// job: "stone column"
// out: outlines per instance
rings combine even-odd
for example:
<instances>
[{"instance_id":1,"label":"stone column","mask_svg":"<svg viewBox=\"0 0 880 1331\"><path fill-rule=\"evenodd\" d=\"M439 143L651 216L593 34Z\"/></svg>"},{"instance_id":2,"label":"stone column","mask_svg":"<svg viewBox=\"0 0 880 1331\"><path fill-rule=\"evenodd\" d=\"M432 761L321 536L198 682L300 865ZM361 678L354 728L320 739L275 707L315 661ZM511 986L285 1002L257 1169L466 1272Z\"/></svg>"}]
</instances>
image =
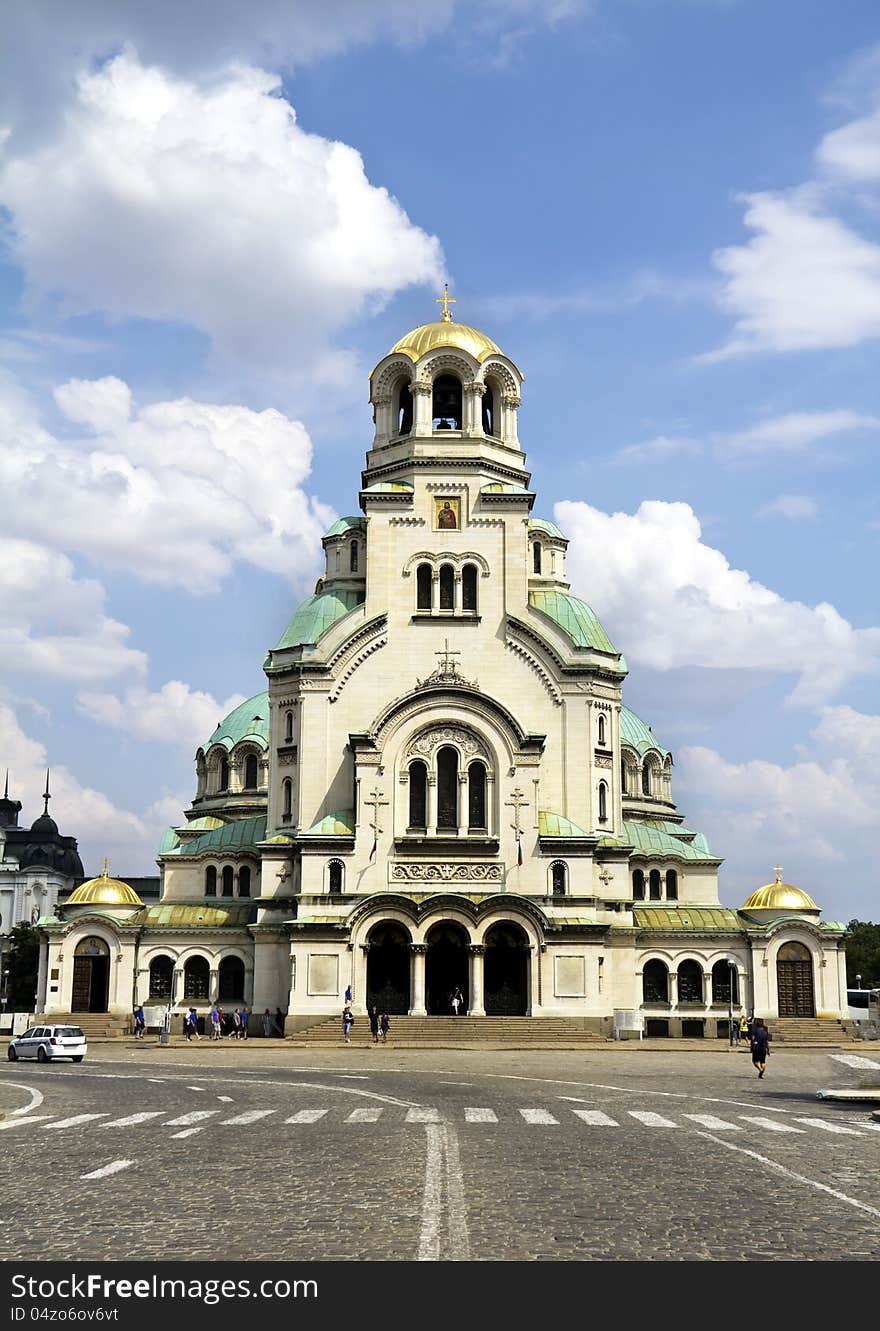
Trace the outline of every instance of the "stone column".
<instances>
[{"instance_id":1,"label":"stone column","mask_svg":"<svg viewBox=\"0 0 880 1331\"><path fill-rule=\"evenodd\" d=\"M454 578L454 609L456 614L460 614L462 610L462 576L461 571L456 571Z\"/></svg>"},{"instance_id":2,"label":"stone column","mask_svg":"<svg viewBox=\"0 0 880 1331\"><path fill-rule=\"evenodd\" d=\"M410 950L412 957L412 977L410 1015L419 1016L426 1016L425 993L425 957L427 949L425 944L410 944Z\"/></svg>"},{"instance_id":3,"label":"stone column","mask_svg":"<svg viewBox=\"0 0 880 1331\"><path fill-rule=\"evenodd\" d=\"M244 976L244 989L243 1000L248 1009L252 1009L253 1003L254 981L254 973L253 966L246 966Z\"/></svg>"},{"instance_id":4,"label":"stone column","mask_svg":"<svg viewBox=\"0 0 880 1331\"><path fill-rule=\"evenodd\" d=\"M419 382L414 382L410 385L413 398L414 417L412 434L417 435L431 434L431 422L432 385Z\"/></svg>"},{"instance_id":5,"label":"stone column","mask_svg":"<svg viewBox=\"0 0 880 1331\"><path fill-rule=\"evenodd\" d=\"M209 973L209 1001L213 1003L218 1002L219 988L219 972L217 968L212 968Z\"/></svg>"},{"instance_id":6,"label":"stone column","mask_svg":"<svg viewBox=\"0 0 880 1331\"><path fill-rule=\"evenodd\" d=\"M439 570L435 569L432 573L432 594L431 613L435 615L439 613L440 608L439 601Z\"/></svg>"},{"instance_id":7,"label":"stone column","mask_svg":"<svg viewBox=\"0 0 880 1331\"><path fill-rule=\"evenodd\" d=\"M426 819L428 835L436 834L437 810L437 780L436 773L429 771L427 775L426 787L427 803L427 814Z\"/></svg>"},{"instance_id":8,"label":"stone column","mask_svg":"<svg viewBox=\"0 0 880 1331\"><path fill-rule=\"evenodd\" d=\"M485 950L484 945L471 945L469 949L471 961L469 1015L476 1016L485 1016L483 983L484 979L484 972L483 961Z\"/></svg>"},{"instance_id":9,"label":"stone column","mask_svg":"<svg viewBox=\"0 0 880 1331\"><path fill-rule=\"evenodd\" d=\"M542 955L540 949L530 944L527 949L529 956L529 982L530 996L529 1015L535 1015L539 1012L541 1005L540 967Z\"/></svg>"},{"instance_id":10,"label":"stone column","mask_svg":"<svg viewBox=\"0 0 880 1331\"><path fill-rule=\"evenodd\" d=\"M464 409L463 432L466 436L471 436L482 432L482 414L481 407L482 397L485 391L485 385L477 383L470 383L463 386L463 405Z\"/></svg>"}]
</instances>

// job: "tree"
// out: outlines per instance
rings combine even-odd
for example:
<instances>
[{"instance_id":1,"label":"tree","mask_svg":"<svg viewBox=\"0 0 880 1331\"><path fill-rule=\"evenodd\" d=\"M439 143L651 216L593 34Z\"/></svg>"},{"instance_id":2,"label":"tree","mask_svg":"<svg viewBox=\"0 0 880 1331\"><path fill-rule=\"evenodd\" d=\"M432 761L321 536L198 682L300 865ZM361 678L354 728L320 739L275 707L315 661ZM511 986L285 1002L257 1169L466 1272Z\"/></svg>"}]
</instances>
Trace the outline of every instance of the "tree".
<instances>
[{"instance_id":1,"label":"tree","mask_svg":"<svg viewBox=\"0 0 880 1331\"><path fill-rule=\"evenodd\" d=\"M10 931L8 944L3 954L3 967L7 974L6 983L7 1004L6 1010L13 1011L33 1012L35 1007L40 943L39 931L29 923L21 922Z\"/></svg>"},{"instance_id":2,"label":"tree","mask_svg":"<svg viewBox=\"0 0 880 1331\"><path fill-rule=\"evenodd\" d=\"M867 988L880 988L880 924L855 920L849 922L844 940L846 951L847 982L849 987L856 987L856 976L860 974L862 987Z\"/></svg>"}]
</instances>

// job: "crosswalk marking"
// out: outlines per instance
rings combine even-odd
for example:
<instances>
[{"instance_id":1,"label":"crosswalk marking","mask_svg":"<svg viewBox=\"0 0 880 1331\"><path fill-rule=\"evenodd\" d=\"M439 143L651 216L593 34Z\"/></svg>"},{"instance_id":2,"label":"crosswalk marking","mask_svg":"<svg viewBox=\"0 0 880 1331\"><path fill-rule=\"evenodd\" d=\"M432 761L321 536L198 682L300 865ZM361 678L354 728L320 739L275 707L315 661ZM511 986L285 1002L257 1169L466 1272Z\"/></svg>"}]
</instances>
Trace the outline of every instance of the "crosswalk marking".
<instances>
[{"instance_id":1,"label":"crosswalk marking","mask_svg":"<svg viewBox=\"0 0 880 1331\"><path fill-rule=\"evenodd\" d=\"M80 1176L80 1180L92 1180L102 1178L119 1172L131 1166L135 1162L130 1160L117 1160L107 1165Z\"/></svg>"},{"instance_id":2,"label":"crosswalk marking","mask_svg":"<svg viewBox=\"0 0 880 1331\"><path fill-rule=\"evenodd\" d=\"M173 1139L183 1139L199 1133L204 1129L197 1126L184 1129L171 1135Z\"/></svg>"},{"instance_id":3,"label":"crosswalk marking","mask_svg":"<svg viewBox=\"0 0 880 1331\"><path fill-rule=\"evenodd\" d=\"M602 1111L592 1110L573 1109L573 1114L584 1122L592 1126L599 1126L620 1127L619 1123Z\"/></svg>"},{"instance_id":4,"label":"crosswalk marking","mask_svg":"<svg viewBox=\"0 0 880 1331\"><path fill-rule=\"evenodd\" d=\"M548 1111L543 1109L521 1108L519 1113L527 1123L535 1125L554 1125L558 1124L558 1120Z\"/></svg>"},{"instance_id":5,"label":"crosswalk marking","mask_svg":"<svg viewBox=\"0 0 880 1331\"><path fill-rule=\"evenodd\" d=\"M191 1111L170 1120L166 1120L165 1126L175 1126L183 1127L198 1123L212 1117L222 1111L211 1109L213 1110L201 1110Z\"/></svg>"},{"instance_id":6,"label":"crosswalk marking","mask_svg":"<svg viewBox=\"0 0 880 1331\"><path fill-rule=\"evenodd\" d=\"M355 1123L376 1122L379 1118L382 1112L382 1107L372 1107L368 1108L359 1108L352 1111L348 1116L346 1121Z\"/></svg>"},{"instance_id":7,"label":"crosswalk marking","mask_svg":"<svg viewBox=\"0 0 880 1331\"><path fill-rule=\"evenodd\" d=\"M5 1120L0 1123L0 1130L6 1130L23 1124L41 1121L52 1116L50 1115L30 1115L28 1116Z\"/></svg>"},{"instance_id":8,"label":"crosswalk marking","mask_svg":"<svg viewBox=\"0 0 880 1331\"><path fill-rule=\"evenodd\" d=\"M325 1107L321 1109L304 1109L299 1111L284 1121L289 1124L306 1123L315 1123L329 1112Z\"/></svg>"},{"instance_id":9,"label":"crosswalk marking","mask_svg":"<svg viewBox=\"0 0 880 1331\"><path fill-rule=\"evenodd\" d=\"M497 1116L492 1109L476 1107L470 1108L465 1107L465 1121L471 1123L497 1123Z\"/></svg>"},{"instance_id":10,"label":"crosswalk marking","mask_svg":"<svg viewBox=\"0 0 880 1331\"><path fill-rule=\"evenodd\" d=\"M860 1132L853 1128L834 1123L820 1118L798 1117L796 1121L804 1124L822 1129L831 1133L849 1135L862 1135Z\"/></svg>"},{"instance_id":11,"label":"crosswalk marking","mask_svg":"<svg viewBox=\"0 0 880 1331\"><path fill-rule=\"evenodd\" d=\"M740 1115L739 1117L746 1121L769 1131L780 1133L803 1133L803 1129L794 1127L789 1124L783 1123L773 1119L759 1116Z\"/></svg>"},{"instance_id":12,"label":"crosswalk marking","mask_svg":"<svg viewBox=\"0 0 880 1331\"><path fill-rule=\"evenodd\" d=\"M128 1116L100 1125L104 1128L115 1128L133 1126L150 1120L154 1118L161 1117L166 1110L158 1110L156 1111L142 1111L130 1114Z\"/></svg>"},{"instance_id":13,"label":"crosswalk marking","mask_svg":"<svg viewBox=\"0 0 880 1331\"><path fill-rule=\"evenodd\" d=\"M98 1113L83 1113L43 1125L46 1130L76 1126L87 1123L102 1117L109 1117L108 1111Z\"/></svg>"},{"instance_id":14,"label":"crosswalk marking","mask_svg":"<svg viewBox=\"0 0 880 1331\"><path fill-rule=\"evenodd\" d=\"M413 1107L408 1110L404 1120L413 1123L435 1123L440 1121L439 1111L435 1108L425 1107Z\"/></svg>"},{"instance_id":15,"label":"crosswalk marking","mask_svg":"<svg viewBox=\"0 0 880 1331\"><path fill-rule=\"evenodd\" d=\"M231 1126L246 1125L268 1116L276 1112L274 1109L264 1109L260 1110L251 1110L247 1111L228 1119L222 1120L222 1125L227 1126Z\"/></svg>"},{"instance_id":16,"label":"crosswalk marking","mask_svg":"<svg viewBox=\"0 0 880 1331\"><path fill-rule=\"evenodd\" d=\"M880 1062L856 1055L840 1054L832 1054L830 1057L848 1066L855 1068L876 1070L880 1068Z\"/></svg>"},{"instance_id":17,"label":"crosswalk marking","mask_svg":"<svg viewBox=\"0 0 880 1331\"><path fill-rule=\"evenodd\" d=\"M715 1131L741 1131L739 1125L734 1124L709 1114L684 1114L685 1118L693 1121L708 1129Z\"/></svg>"},{"instance_id":18,"label":"crosswalk marking","mask_svg":"<svg viewBox=\"0 0 880 1331\"><path fill-rule=\"evenodd\" d=\"M676 1124L664 1117L651 1111L628 1111L629 1115L645 1125L651 1127L674 1128Z\"/></svg>"}]
</instances>

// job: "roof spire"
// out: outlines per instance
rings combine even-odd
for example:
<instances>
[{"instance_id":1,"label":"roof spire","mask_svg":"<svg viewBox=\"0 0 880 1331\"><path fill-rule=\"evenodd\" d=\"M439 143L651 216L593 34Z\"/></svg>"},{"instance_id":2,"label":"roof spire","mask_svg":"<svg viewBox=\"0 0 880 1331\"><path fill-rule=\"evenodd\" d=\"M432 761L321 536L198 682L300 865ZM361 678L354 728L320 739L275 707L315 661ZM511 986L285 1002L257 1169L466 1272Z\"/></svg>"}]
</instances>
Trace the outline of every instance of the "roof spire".
<instances>
[{"instance_id":1,"label":"roof spire","mask_svg":"<svg viewBox=\"0 0 880 1331\"><path fill-rule=\"evenodd\" d=\"M442 316L442 321L447 322L452 322L453 318L449 310L449 305L457 302L456 298L449 297L448 292L448 283L444 283L444 295L435 299L435 303L442 304L444 308Z\"/></svg>"},{"instance_id":2,"label":"roof spire","mask_svg":"<svg viewBox=\"0 0 880 1331\"><path fill-rule=\"evenodd\" d=\"M108 858L104 856L103 862L102 877L105 879L109 877L109 865Z\"/></svg>"},{"instance_id":3,"label":"roof spire","mask_svg":"<svg viewBox=\"0 0 880 1331\"><path fill-rule=\"evenodd\" d=\"M46 779L46 785L43 797L44 799L44 807L43 816L48 816L48 803L51 798L49 787L49 769L47 766Z\"/></svg>"},{"instance_id":4,"label":"roof spire","mask_svg":"<svg viewBox=\"0 0 880 1331\"><path fill-rule=\"evenodd\" d=\"M9 773L7 767L6 772L5 786L4 793L4 799L8 799L8 785Z\"/></svg>"},{"instance_id":5,"label":"roof spire","mask_svg":"<svg viewBox=\"0 0 880 1331\"><path fill-rule=\"evenodd\" d=\"M774 871L776 876L775 881L779 885L782 881L782 867L783 866L779 865L774 866Z\"/></svg>"}]
</instances>

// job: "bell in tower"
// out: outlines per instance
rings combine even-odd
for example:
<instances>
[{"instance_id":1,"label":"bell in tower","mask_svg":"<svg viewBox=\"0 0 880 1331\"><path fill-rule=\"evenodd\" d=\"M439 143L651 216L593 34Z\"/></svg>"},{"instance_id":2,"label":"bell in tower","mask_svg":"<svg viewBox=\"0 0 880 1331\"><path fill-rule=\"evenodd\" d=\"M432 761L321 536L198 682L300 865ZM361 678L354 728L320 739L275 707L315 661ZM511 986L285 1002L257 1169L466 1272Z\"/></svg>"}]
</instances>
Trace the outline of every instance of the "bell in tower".
<instances>
[{"instance_id":1,"label":"bell in tower","mask_svg":"<svg viewBox=\"0 0 880 1331\"><path fill-rule=\"evenodd\" d=\"M434 430L462 430L462 384L454 375L440 375L434 380L433 389L432 421Z\"/></svg>"}]
</instances>

